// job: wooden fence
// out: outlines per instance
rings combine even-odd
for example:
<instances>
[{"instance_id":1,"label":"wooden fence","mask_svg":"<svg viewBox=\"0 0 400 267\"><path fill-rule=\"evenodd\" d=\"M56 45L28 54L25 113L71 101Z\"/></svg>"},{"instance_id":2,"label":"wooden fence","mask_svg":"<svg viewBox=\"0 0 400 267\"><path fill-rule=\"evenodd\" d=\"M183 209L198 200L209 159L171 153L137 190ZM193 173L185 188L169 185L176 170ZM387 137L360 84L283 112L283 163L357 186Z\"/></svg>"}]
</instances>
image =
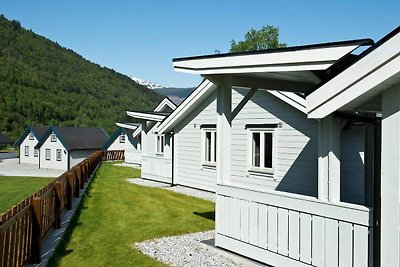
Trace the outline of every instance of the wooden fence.
<instances>
[{"instance_id":1,"label":"wooden fence","mask_svg":"<svg viewBox=\"0 0 400 267\"><path fill-rule=\"evenodd\" d=\"M103 161L112 160L120 160L124 159L124 151L97 151L80 163L61 175L52 182L46 186L14 206L6 212L0 215L0 267L17 266L25 266L31 263L40 263L41 259L41 245L45 236L53 227L59 229L61 226L61 216L64 210L71 210L72 197L79 197L80 189L84 188L85 183L89 180L99 164Z\"/></svg>"}]
</instances>

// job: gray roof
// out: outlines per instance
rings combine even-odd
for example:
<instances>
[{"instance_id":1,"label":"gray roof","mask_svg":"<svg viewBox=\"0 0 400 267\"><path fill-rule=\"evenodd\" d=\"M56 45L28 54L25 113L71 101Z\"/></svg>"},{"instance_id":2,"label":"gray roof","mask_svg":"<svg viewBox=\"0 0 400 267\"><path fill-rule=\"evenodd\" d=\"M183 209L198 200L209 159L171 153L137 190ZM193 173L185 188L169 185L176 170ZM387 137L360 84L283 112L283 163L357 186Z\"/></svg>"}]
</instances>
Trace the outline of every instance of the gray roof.
<instances>
[{"instance_id":1,"label":"gray roof","mask_svg":"<svg viewBox=\"0 0 400 267\"><path fill-rule=\"evenodd\" d=\"M54 132L58 138L68 151L74 150L97 149L101 149L104 144L108 141L109 137L105 131L100 127L50 127L39 143L35 146L36 148L40 147L51 133Z\"/></svg>"},{"instance_id":2,"label":"gray roof","mask_svg":"<svg viewBox=\"0 0 400 267\"><path fill-rule=\"evenodd\" d=\"M13 142L11 139L1 133L0 134L0 144L12 144Z\"/></svg>"},{"instance_id":3,"label":"gray roof","mask_svg":"<svg viewBox=\"0 0 400 267\"><path fill-rule=\"evenodd\" d=\"M46 132L49 128L48 126L31 126L30 128L34 133L38 140L40 140L42 137Z\"/></svg>"}]
</instances>

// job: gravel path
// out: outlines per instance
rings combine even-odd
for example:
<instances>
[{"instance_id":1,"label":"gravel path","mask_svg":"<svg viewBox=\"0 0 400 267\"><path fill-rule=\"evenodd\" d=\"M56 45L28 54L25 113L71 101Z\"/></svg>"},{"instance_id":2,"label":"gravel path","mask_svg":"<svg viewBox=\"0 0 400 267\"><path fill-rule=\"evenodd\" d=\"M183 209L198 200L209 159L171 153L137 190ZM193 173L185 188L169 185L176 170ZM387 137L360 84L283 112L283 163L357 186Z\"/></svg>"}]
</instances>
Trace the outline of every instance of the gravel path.
<instances>
[{"instance_id":1,"label":"gravel path","mask_svg":"<svg viewBox=\"0 0 400 267\"><path fill-rule=\"evenodd\" d=\"M203 232L178 236L166 237L154 240L146 241L134 244L142 253L172 266L198 267L203 266L220 266L224 267L233 266L261 266L236 255L228 253L202 243L201 241L212 239L214 238L214 231L209 231Z\"/></svg>"},{"instance_id":2,"label":"gravel path","mask_svg":"<svg viewBox=\"0 0 400 267\"><path fill-rule=\"evenodd\" d=\"M215 202L215 193L200 190L186 187L182 186L174 186L172 187L168 184L152 181L147 180L139 178L130 178L132 179L128 179L127 178L128 182L143 186L155 187L160 188L166 189L171 191L183 194L190 196L207 200Z\"/></svg>"}]
</instances>

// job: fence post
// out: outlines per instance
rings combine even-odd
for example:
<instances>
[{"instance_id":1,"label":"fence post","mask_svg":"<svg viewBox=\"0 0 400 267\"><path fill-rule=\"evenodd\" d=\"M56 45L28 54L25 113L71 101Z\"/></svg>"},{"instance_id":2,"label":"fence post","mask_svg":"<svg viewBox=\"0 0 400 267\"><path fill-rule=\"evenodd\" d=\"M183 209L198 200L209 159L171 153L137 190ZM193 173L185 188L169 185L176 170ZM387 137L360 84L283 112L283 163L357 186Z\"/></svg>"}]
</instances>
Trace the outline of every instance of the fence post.
<instances>
[{"instance_id":1,"label":"fence post","mask_svg":"<svg viewBox=\"0 0 400 267\"><path fill-rule=\"evenodd\" d=\"M42 218L41 201L40 197L35 197L32 201L32 207L33 211L32 215L32 229L31 256L31 260L30 258L31 263L40 263L41 261L41 224Z\"/></svg>"},{"instance_id":2,"label":"fence post","mask_svg":"<svg viewBox=\"0 0 400 267\"><path fill-rule=\"evenodd\" d=\"M56 181L54 185L55 191L56 191L55 202L55 227L56 229L60 229L61 227L61 212L63 208L62 205L63 204L62 201L63 198L62 193L62 183L58 181Z\"/></svg>"},{"instance_id":3,"label":"fence post","mask_svg":"<svg viewBox=\"0 0 400 267\"><path fill-rule=\"evenodd\" d=\"M69 180L69 176L67 173L66 178L66 184L67 182L66 189L66 208L67 210L71 210L72 208L72 194L73 194L71 185Z\"/></svg>"}]
</instances>

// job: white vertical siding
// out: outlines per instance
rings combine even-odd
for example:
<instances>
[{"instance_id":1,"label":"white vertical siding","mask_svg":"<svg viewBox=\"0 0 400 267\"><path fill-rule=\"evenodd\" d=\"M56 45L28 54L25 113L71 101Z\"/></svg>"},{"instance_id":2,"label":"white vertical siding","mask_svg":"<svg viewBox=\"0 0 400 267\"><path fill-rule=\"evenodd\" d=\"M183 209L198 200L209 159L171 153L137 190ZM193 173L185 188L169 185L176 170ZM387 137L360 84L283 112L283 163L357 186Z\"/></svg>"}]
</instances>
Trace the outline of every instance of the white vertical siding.
<instances>
[{"instance_id":1,"label":"white vertical siding","mask_svg":"<svg viewBox=\"0 0 400 267\"><path fill-rule=\"evenodd\" d=\"M29 133L25 138L20 145L20 163L35 164L37 165L39 161L39 155L38 157L34 157L34 146L36 146L38 142L37 138L34 135L33 139L34 138L33 140L29 140ZM29 148L29 156L25 156L25 146L28 146Z\"/></svg>"},{"instance_id":2,"label":"white vertical siding","mask_svg":"<svg viewBox=\"0 0 400 267\"><path fill-rule=\"evenodd\" d=\"M128 138L126 144L125 149L125 162L128 163L132 164L141 165L141 157L142 153L141 144L141 136L137 137L139 138L135 138L134 137L133 142L130 142Z\"/></svg>"},{"instance_id":3,"label":"white vertical siding","mask_svg":"<svg viewBox=\"0 0 400 267\"><path fill-rule=\"evenodd\" d=\"M317 192L317 125L316 121L307 119L305 114L263 90L258 90L238 114L232 122L232 183L249 188L265 189L283 191L307 195L316 196ZM248 160L250 151L248 145L248 130L245 129L246 124L274 124L281 123L282 127L275 130L276 150L276 157L274 175L260 174L256 174L248 171ZM247 89L237 89L232 97L233 107L250 91Z\"/></svg>"},{"instance_id":4,"label":"white vertical siding","mask_svg":"<svg viewBox=\"0 0 400 267\"><path fill-rule=\"evenodd\" d=\"M174 129L175 151L175 165L176 163L175 183L181 185L197 188L210 191L215 191L216 179L216 171L214 167L203 166L203 155L204 151L202 140L203 131L199 126L206 124L216 124L217 119L216 108L216 92L214 92L204 101L187 117Z\"/></svg>"},{"instance_id":5,"label":"white vertical siding","mask_svg":"<svg viewBox=\"0 0 400 267\"><path fill-rule=\"evenodd\" d=\"M365 169L364 163L365 143L366 142L365 137L365 126L353 126L349 128L341 131L341 167L340 171L341 179L341 201L356 204L365 205L366 199Z\"/></svg>"}]
</instances>

